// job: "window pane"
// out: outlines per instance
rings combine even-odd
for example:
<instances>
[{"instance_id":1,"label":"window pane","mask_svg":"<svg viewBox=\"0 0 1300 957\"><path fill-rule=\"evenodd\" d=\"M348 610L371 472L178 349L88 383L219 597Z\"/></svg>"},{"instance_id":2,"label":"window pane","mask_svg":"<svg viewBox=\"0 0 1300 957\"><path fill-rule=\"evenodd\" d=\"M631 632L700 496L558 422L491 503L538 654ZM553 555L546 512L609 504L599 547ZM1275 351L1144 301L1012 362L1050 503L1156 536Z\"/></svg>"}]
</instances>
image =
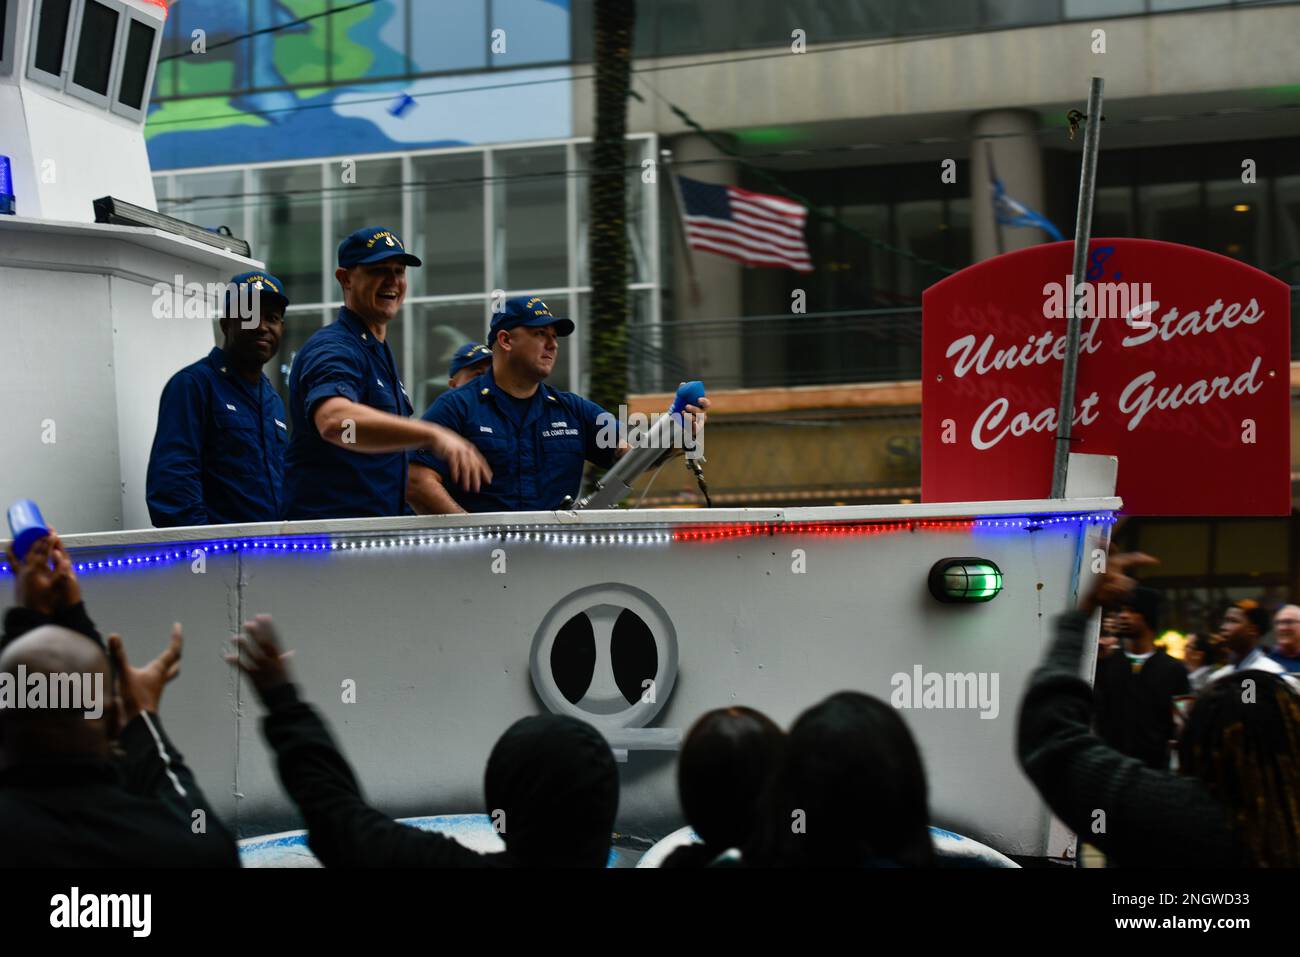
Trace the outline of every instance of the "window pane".
<instances>
[{"instance_id":1,"label":"window pane","mask_svg":"<svg viewBox=\"0 0 1300 957\"><path fill-rule=\"evenodd\" d=\"M924 3L900 3L898 9L898 32L903 34L941 32L974 28L977 24L978 6L968 0L928 0Z\"/></svg>"},{"instance_id":2,"label":"window pane","mask_svg":"<svg viewBox=\"0 0 1300 957\"><path fill-rule=\"evenodd\" d=\"M45 0L41 6L36 47L35 65L38 70L58 75L62 70L68 25L70 18L71 0Z\"/></svg>"},{"instance_id":3,"label":"window pane","mask_svg":"<svg viewBox=\"0 0 1300 957\"><path fill-rule=\"evenodd\" d=\"M255 44L255 59L281 74L280 82L293 85L325 84L328 79L327 37L331 16L319 17L288 30L262 35ZM291 5L283 3L255 3L255 8L260 15L270 7L272 13L269 23L257 22L256 27L263 28L326 12L329 6L329 0L297 0ZM270 77L255 74L254 85L258 87L274 85Z\"/></svg>"},{"instance_id":4,"label":"window pane","mask_svg":"<svg viewBox=\"0 0 1300 957\"><path fill-rule=\"evenodd\" d=\"M1253 265L1271 265L1261 262L1267 242L1266 206L1261 200L1265 194L1258 185L1241 183L1239 178L1206 183L1206 190L1208 229L1212 251L1241 260Z\"/></svg>"},{"instance_id":5,"label":"window pane","mask_svg":"<svg viewBox=\"0 0 1300 957\"><path fill-rule=\"evenodd\" d=\"M1195 183L1178 183L1143 186L1139 190L1139 206L1142 226L1141 237L1193 245L1201 245L1201 214L1199 185Z\"/></svg>"},{"instance_id":6,"label":"window pane","mask_svg":"<svg viewBox=\"0 0 1300 957\"><path fill-rule=\"evenodd\" d=\"M1091 235L1095 237L1125 237L1135 235L1131 203L1131 189L1126 186L1097 188L1095 196Z\"/></svg>"},{"instance_id":7,"label":"window pane","mask_svg":"<svg viewBox=\"0 0 1300 957\"><path fill-rule=\"evenodd\" d=\"M167 16L163 28L163 35L159 48L159 60L154 76L153 99L156 101L161 98L173 96L176 92L176 61L166 58L189 51L191 42L189 35L182 32L181 18L179 8Z\"/></svg>"},{"instance_id":8,"label":"window pane","mask_svg":"<svg viewBox=\"0 0 1300 957\"><path fill-rule=\"evenodd\" d=\"M896 204L896 218L899 245L921 258L941 262L945 259L942 203L937 200L925 200ZM914 304L919 304L921 292L937 278L930 269L910 258L899 257L898 265L901 282L899 292L903 297L911 297Z\"/></svg>"},{"instance_id":9,"label":"window pane","mask_svg":"<svg viewBox=\"0 0 1300 957\"><path fill-rule=\"evenodd\" d=\"M436 5L425 0L412 0L410 7L411 30L409 40L410 57L416 72L423 73L482 68L487 66L490 31L487 24L487 0L444 0Z\"/></svg>"},{"instance_id":10,"label":"window pane","mask_svg":"<svg viewBox=\"0 0 1300 957\"><path fill-rule=\"evenodd\" d=\"M983 26L1010 26L1057 21L1059 14L1059 5L1051 0L982 0L983 14Z\"/></svg>"},{"instance_id":11,"label":"window pane","mask_svg":"<svg viewBox=\"0 0 1300 957\"><path fill-rule=\"evenodd\" d=\"M835 264L835 269L817 270L825 275L822 282L829 285L829 297L820 304L823 308L850 308L859 303L881 306L896 306L902 298L899 294L893 266L897 257L830 223L817 218L812 220L806 229L806 235L811 239L816 234L827 255L826 262ZM883 204L864 204L840 208L841 221L868 236L887 239L889 235L889 207Z\"/></svg>"},{"instance_id":12,"label":"window pane","mask_svg":"<svg viewBox=\"0 0 1300 957\"><path fill-rule=\"evenodd\" d=\"M308 303L321 302L322 270L327 265L332 275L334 262L322 263L322 236L321 179L320 166L312 165L272 168L255 171L252 192L256 194L256 234L259 246L252 254L267 263L269 269L285 283L287 295L291 302Z\"/></svg>"},{"instance_id":13,"label":"window pane","mask_svg":"<svg viewBox=\"0 0 1300 957\"><path fill-rule=\"evenodd\" d=\"M1150 0L1150 8L1152 12L1160 12L1210 6L1226 6L1226 0Z\"/></svg>"},{"instance_id":14,"label":"window pane","mask_svg":"<svg viewBox=\"0 0 1300 957\"><path fill-rule=\"evenodd\" d=\"M118 11L93 0L88 0L83 16L73 76L73 80L77 85L103 95L107 95L117 29L120 15Z\"/></svg>"},{"instance_id":15,"label":"window pane","mask_svg":"<svg viewBox=\"0 0 1300 957\"><path fill-rule=\"evenodd\" d=\"M480 294L486 291L484 268L484 214L483 153L465 153L439 157L416 157L412 163L412 181L421 185L411 187L413 221L409 247L427 263L424 268L411 271L411 295Z\"/></svg>"},{"instance_id":16,"label":"window pane","mask_svg":"<svg viewBox=\"0 0 1300 957\"><path fill-rule=\"evenodd\" d=\"M422 415L437 397L447 389L449 363L455 351L466 342L483 342L486 337L487 322L485 301L482 297L457 302L413 304L410 308L412 313L413 356L414 366L410 381L406 383L417 416Z\"/></svg>"},{"instance_id":17,"label":"window pane","mask_svg":"<svg viewBox=\"0 0 1300 957\"><path fill-rule=\"evenodd\" d=\"M1066 19L1096 18L1140 13L1144 12L1144 0L1064 0L1064 15Z\"/></svg>"},{"instance_id":18,"label":"window pane","mask_svg":"<svg viewBox=\"0 0 1300 957\"><path fill-rule=\"evenodd\" d=\"M323 322L333 321L336 311L317 308L304 309L291 306L286 312L284 326L279 353L263 370L288 407L289 397L288 383L292 362L308 338L321 328Z\"/></svg>"},{"instance_id":19,"label":"window pane","mask_svg":"<svg viewBox=\"0 0 1300 957\"><path fill-rule=\"evenodd\" d=\"M652 282L652 269L648 215L644 185L641 180L641 162L650 155L651 146L647 140L632 140L627 143L625 180L627 201L628 266L629 282ZM589 226L590 220L591 144L579 144L576 150L577 171L572 179L576 193L578 225L577 248L579 285L589 284Z\"/></svg>"},{"instance_id":20,"label":"window pane","mask_svg":"<svg viewBox=\"0 0 1300 957\"><path fill-rule=\"evenodd\" d=\"M505 52L494 54L489 46L490 67L498 67L536 63L568 61L569 55L569 12L566 5L535 0L493 0L488 35L499 28L504 31Z\"/></svg>"},{"instance_id":21,"label":"window pane","mask_svg":"<svg viewBox=\"0 0 1300 957\"><path fill-rule=\"evenodd\" d=\"M1300 282L1300 176L1279 177L1275 180L1278 247L1273 258L1277 264L1290 263L1290 267L1275 274L1292 285ZM1300 321L1300 310L1293 306L1293 322ZM1293 349L1299 344L1293 336Z\"/></svg>"},{"instance_id":22,"label":"window pane","mask_svg":"<svg viewBox=\"0 0 1300 957\"><path fill-rule=\"evenodd\" d=\"M251 41L244 40L224 46L217 45L249 32L248 3L244 0L223 0L219 3L192 7L186 2L177 3L168 19L180 18L176 49L187 54L176 61L177 92L183 94L208 93L225 96L233 90L245 90L250 84L250 70L262 69L261 86L285 82L274 75L281 50L273 44L290 41L291 37L281 33L266 34ZM194 30L202 30L207 52L196 55L191 53ZM289 15L275 18L276 23L289 20ZM269 22L258 22L257 27L271 26ZM273 6L259 3L260 8Z\"/></svg>"},{"instance_id":23,"label":"window pane","mask_svg":"<svg viewBox=\"0 0 1300 957\"><path fill-rule=\"evenodd\" d=\"M129 24L127 46L123 62L123 70L119 93L119 102L134 109L139 109L143 101L144 89L150 63L156 30L139 20L132 19Z\"/></svg>"},{"instance_id":24,"label":"window pane","mask_svg":"<svg viewBox=\"0 0 1300 957\"><path fill-rule=\"evenodd\" d=\"M357 79L400 76L406 74L405 39L405 0L379 0L371 5L342 10L325 19L331 32L332 82L341 83ZM334 8L345 5L335 0ZM415 7L427 5L416 0Z\"/></svg>"},{"instance_id":25,"label":"window pane","mask_svg":"<svg viewBox=\"0 0 1300 957\"><path fill-rule=\"evenodd\" d=\"M567 285L566 211L565 207L566 187L564 150L562 146L522 151L502 151L494 154L494 226L495 286L506 290L527 291Z\"/></svg>"},{"instance_id":26,"label":"window pane","mask_svg":"<svg viewBox=\"0 0 1300 957\"><path fill-rule=\"evenodd\" d=\"M627 331L628 349L628 393L632 394L660 391L675 391L683 373L677 359L666 352L662 338L651 326L652 312L651 292L647 290L628 290L629 315ZM580 366L575 377L578 386L571 390L587 397L592 389L590 373L592 367L591 346L591 297L589 292L579 293L580 312L575 321L577 327L574 335L581 341Z\"/></svg>"},{"instance_id":27,"label":"window pane","mask_svg":"<svg viewBox=\"0 0 1300 957\"><path fill-rule=\"evenodd\" d=\"M637 56L655 55L664 56L698 52L733 49L744 17L738 14L738 0L711 0L707 4L694 0L659 0L649 5L644 21L639 15L634 43Z\"/></svg>"},{"instance_id":28,"label":"window pane","mask_svg":"<svg viewBox=\"0 0 1300 957\"><path fill-rule=\"evenodd\" d=\"M861 0L840 0L834 3L826 3L821 0L745 0L744 15L739 18L737 43L742 47L789 46L793 29L803 29L808 43L838 42L886 35L893 31L894 23L894 5Z\"/></svg>"},{"instance_id":29,"label":"window pane","mask_svg":"<svg viewBox=\"0 0 1300 957\"><path fill-rule=\"evenodd\" d=\"M329 164L329 173L334 182L329 196L332 207L334 239L341 241L343 237L363 227L383 226L400 234L402 222L401 201L401 161L397 159L360 161L355 163L355 182L341 183L342 176L352 168L336 162ZM424 258L419 252L413 250L414 254Z\"/></svg>"},{"instance_id":30,"label":"window pane","mask_svg":"<svg viewBox=\"0 0 1300 957\"><path fill-rule=\"evenodd\" d=\"M174 195L164 196L165 176L155 180L164 182L158 193L158 211L208 229L229 228L234 236L243 238L244 228L243 172L239 170L208 173L175 175L176 191Z\"/></svg>"}]
</instances>

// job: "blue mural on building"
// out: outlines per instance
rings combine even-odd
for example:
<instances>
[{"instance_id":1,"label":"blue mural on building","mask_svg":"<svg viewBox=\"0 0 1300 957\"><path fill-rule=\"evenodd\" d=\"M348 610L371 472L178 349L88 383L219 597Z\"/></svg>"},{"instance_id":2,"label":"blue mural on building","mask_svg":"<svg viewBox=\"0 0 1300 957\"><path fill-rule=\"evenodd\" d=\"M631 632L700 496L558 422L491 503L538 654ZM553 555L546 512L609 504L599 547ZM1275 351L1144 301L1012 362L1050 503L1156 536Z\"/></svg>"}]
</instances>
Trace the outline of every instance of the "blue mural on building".
<instances>
[{"instance_id":1,"label":"blue mural on building","mask_svg":"<svg viewBox=\"0 0 1300 957\"><path fill-rule=\"evenodd\" d=\"M325 11L324 0L176 0L169 15L164 51L182 55L160 64L146 134L152 167L159 170L572 136L569 1L565 0L474 0L453 4L421 0L384 0L223 45L224 41ZM194 54L195 29L212 50Z\"/></svg>"}]
</instances>

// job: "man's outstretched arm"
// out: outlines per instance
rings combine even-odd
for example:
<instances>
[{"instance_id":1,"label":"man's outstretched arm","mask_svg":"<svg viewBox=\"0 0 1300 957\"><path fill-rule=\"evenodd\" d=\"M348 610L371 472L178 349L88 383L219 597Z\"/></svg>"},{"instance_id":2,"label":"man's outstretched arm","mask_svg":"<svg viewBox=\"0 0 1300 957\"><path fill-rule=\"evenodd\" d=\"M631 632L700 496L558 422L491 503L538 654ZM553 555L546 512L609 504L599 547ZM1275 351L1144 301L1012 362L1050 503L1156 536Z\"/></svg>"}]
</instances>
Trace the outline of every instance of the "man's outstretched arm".
<instances>
[{"instance_id":1,"label":"man's outstretched arm","mask_svg":"<svg viewBox=\"0 0 1300 957\"><path fill-rule=\"evenodd\" d=\"M490 855L479 855L447 837L402 825L367 804L354 774L317 711L300 697L290 677L269 616L262 615L244 625L246 634L235 638L239 651L227 658L247 675L268 713L262 722L265 738L275 754L280 782L298 808L308 829L309 846L325 866L353 867L423 866L440 867L477 867L490 863Z\"/></svg>"}]
</instances>

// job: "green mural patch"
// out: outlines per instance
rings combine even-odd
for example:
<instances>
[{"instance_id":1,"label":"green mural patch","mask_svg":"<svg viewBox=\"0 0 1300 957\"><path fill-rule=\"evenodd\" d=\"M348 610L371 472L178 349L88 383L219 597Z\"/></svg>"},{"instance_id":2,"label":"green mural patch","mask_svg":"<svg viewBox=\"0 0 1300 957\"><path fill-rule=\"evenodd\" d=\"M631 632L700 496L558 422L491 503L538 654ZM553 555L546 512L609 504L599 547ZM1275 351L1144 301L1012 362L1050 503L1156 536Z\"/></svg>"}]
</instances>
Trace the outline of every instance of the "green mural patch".
<instances>
[{"instance_id":1,"label":"green mural patch","mask_svg":"<svg viewBox=\"0 0 1300 957\"><path fill-rule=\"evenodd\" d=\"M199 98L171 101L164 103L151 113L145 127L146 140L158 134L183 130L200 130L242 125L249 126L270 126L267 120L255 114L236 111L230 99L222 97L203 97Z\"/></svg>"},{"instance_id":2,"label":"green mural patch","mask_svg":"<svg viewBox=\"0 0 1300 957\"><path fill-rule=\"evenodd\" d=\"M358 8L315 20L296 28L294 32L278 36L275 43L274 62L281 75L288 84L324 83L332 72L333 81L338 82L364 76L374 61L374 53L364 46L348 39L347 31L374 15L374 8ZM327 6L322 0L281 0L296 19L323 12ZM334 30L332 56L328 56L329 46L327 32Z\"/></svg>"},{"instance_id":3,"label":"green mural patch","mask_svg":"<svg viewBox=\"0 0 1300 957\"><path fill-rule=\"evenodd\" d=\"M179 62L179 74L178 85L180 94L191 94L214 93L226 94L234 88L234 62L227 59L215 59L204 62L187 59Z\"/></svg>"}]
</instances>

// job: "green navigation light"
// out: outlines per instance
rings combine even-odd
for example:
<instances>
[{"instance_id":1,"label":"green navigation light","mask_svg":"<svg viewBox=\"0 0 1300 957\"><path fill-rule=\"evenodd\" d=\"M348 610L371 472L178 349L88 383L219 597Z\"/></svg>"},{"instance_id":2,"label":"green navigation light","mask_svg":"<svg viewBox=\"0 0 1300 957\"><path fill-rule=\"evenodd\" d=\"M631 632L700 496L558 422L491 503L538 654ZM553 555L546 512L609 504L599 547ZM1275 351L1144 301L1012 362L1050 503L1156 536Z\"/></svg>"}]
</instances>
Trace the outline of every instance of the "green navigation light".
<instances>
[{"instance_id":1,"label":"green navigation light","mask_svg":"<svg viewBox=\"0 0 1300 957\"><path fill-rule=\"evenodd\" d=\"M1002 572L994 562L977 557L942 558L931 568L928 579L929 591L939 601L945 603L974 603L991 601L1001 592L1003 585Z\"/></svg>"}]
</instances>

